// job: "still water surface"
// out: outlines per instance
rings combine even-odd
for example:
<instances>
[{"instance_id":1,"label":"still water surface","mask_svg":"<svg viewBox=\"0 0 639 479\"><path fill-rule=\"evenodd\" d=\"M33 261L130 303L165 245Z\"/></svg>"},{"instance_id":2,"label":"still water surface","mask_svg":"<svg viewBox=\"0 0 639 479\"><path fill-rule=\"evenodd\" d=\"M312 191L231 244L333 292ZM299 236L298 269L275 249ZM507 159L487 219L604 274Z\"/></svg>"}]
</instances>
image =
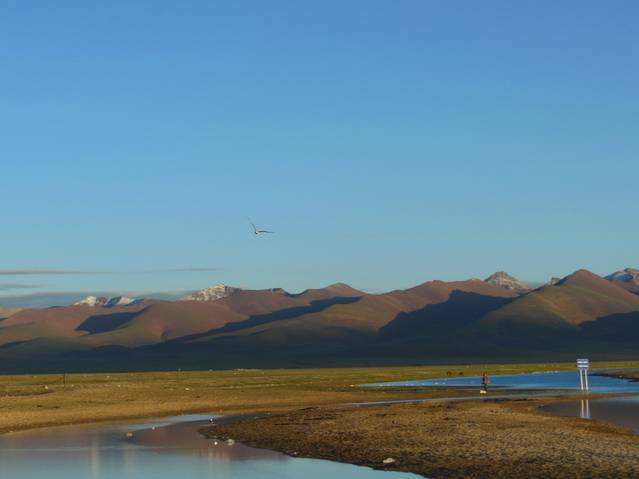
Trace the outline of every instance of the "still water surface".
<instances>
[{"instance_id":1,"label":"still water surface","mask_svg":"<svg viewBox=\"0 0 639 479\"><path fill-rule=\"evenodd\" d=\"M562 416L568 416L605 421L632 429L639 434L639 396L596 399L583 399L553 404L544 407L543 409L551 413ZM580 388L579 373L575 372L557 372L511 375L498 375L490 377L490 389L519 391L535 391L539 394L545 391L566 391L572 393ZM367 385L369 387L441 387L467 389L481 387L481 377L454 377L439 379L396 382ZM608 394L639 393L639 382L605 376L589 375L590 393Z\"/></svg>"},{"instance_id":2,"label":"still water surface","mask_svg":"<svg viewBox=\"0 0 639 479\"><path fill-rule=\"evenodd\" d=\"M579 390L579 378L578 371L573 372L557 372L490 376L490 388L521 390L558 390ZM380 383L367 386L386 387L390 386L395 387L408 387L421 386L425 387L480 388L481 384L481 377L468 377L464 376L438 379ZM589 380L591 393L612 393L639 392L639 382L634 382L627 380L604 376L590 375Z\"/></svg>"},{"instance_id":3,"label":"still water surface","mask_svg":"<svg viewBox=\"0 0 639 479\"><path fill-rule=\"evenodd\" d=\"M255 479L259 478L288 479L298 478L309 479L331 478L350 479L416 479L416 475L383 471L328 461L290 457L276 452L248 447L238 443L215 442L202 437L196 430L209 423L210 416L193 415L131 424L99 425L59 427L0 435L0 478L27 479L42 477L49 479L173 479L178 478Z\"/></svg>"},{"instance_id":4,"label":"still water surface","mask_svg":"<svg viewBox=\"0 0 639 479\"><path fill-rule=\"evenodd\" d=\"M639 434L639 396L631 397L592 399L594 400L586 399L552 404L544 407L543 409L554 414L562 416L579 417L583 419L589 419L600 420L608 422L628 428Z\"/></svg>"}]
</instances>

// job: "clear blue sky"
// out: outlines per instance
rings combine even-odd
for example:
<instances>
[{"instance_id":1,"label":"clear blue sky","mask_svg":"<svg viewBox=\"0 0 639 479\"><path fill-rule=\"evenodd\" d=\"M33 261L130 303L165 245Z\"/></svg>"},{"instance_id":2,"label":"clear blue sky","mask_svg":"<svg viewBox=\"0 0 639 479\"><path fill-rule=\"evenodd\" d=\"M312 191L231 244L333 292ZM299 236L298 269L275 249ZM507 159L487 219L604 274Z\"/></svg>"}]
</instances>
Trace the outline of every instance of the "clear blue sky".
<instances>
[{"instance_id":1,"label":"clear blue sky","mask_svg":"<svg viewBox=\"0 0 639 479\"><path fill-rule=\"evenodd\" d=\"M600 274L639 264L638 182L639 172L639 3L634 1L289 1L128 1L62 2L3 1L0 19L0 202L1 206L0 269L56 268L61 270L113 272L117 274L0 276L6 294L17 284L40 286L36 291L108 289L163 290L196 288L219 282L250 287L280 286L293 290L341 281L374 291L405 287L433 278L455 279L487 275L501 268L525 279L539 281L584 267ZM278 234L255 239L250 233L246 216ZM183 268L220 268L208 272L168 271Z\"/></svg>"}]
</instances>

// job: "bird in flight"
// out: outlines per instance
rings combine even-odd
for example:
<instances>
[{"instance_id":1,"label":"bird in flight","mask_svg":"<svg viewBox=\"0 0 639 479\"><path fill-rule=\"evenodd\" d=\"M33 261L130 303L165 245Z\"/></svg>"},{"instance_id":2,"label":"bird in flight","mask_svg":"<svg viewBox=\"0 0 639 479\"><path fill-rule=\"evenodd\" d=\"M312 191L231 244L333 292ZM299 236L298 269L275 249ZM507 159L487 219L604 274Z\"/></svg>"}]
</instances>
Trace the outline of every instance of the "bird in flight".
<instances>
[{"instance_id":1,"label":"bird in flight","mask_svg":"<svg viewBox=\"0 0 639 479\"><path fill-rule=\"evenodd\" d=\"M257 228L253 222L249 219L249 223L250 223L253 229L253 231L255 235L268 234L273 234L274 232L275 231L262 230Z\"/></svg>"}]
</instances>

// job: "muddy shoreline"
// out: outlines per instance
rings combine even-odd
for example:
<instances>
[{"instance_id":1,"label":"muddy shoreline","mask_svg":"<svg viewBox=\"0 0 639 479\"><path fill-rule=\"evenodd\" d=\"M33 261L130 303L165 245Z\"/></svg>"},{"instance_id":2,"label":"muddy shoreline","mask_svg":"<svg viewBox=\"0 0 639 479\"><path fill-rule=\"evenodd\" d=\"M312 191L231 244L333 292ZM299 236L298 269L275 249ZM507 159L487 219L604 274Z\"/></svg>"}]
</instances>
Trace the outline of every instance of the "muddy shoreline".
<instances>
[{"instance_id":1,"label":"muddy shoreline","mask_svg":"<svg viewBox=\"0 0 639 479\"><path fill-rule=\"evenodd\" d=\"M594 374L601 376L609 377L617 379L622 379L627 380L633 382L639 382L639 371L628 371L616 370L618 371L613 370L613 371L600 372Z\"/></svg>"},{"instance_id":2,"label":"muddy shoreline","mask_svg":"<svg viewBox=\"0 0 639 479\"><path fill-rule=\"evenodd\" d=\"M508 400L504 399L447 403L395 404L354 408L333 407L309 408L257 418L236 418L204 428L200 431L207 436L225 440L231 438L252 447L275 450L296 457L307 457L343 462L380 469L417 473L426 477L479 478L499 477L540 478L587 477L597 478L620 477L639 477L639 438L629 430L602 422L555 416L540 410L543 405L574 399L563 397ZM395 459L393 463L383 464L387 458Z\"/></svg>"}]
</instances>

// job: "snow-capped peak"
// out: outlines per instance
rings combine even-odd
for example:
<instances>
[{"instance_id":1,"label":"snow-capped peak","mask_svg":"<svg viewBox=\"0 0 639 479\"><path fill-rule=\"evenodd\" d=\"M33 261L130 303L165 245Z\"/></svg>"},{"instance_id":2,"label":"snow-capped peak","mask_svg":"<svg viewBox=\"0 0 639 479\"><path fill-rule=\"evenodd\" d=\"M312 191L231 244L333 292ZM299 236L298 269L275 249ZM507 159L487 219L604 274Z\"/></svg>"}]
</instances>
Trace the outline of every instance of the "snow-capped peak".
<instances>
[{"instance_id":1,"label":"snow-capped peak","mask_svg":"<svg viewBox=\"0 0 639 479\"><path fill-rule=\"evenodd\" d=\"M511 276L505 272L501 271L493 274L484 280L487 283L506 289L519 292L524 292L530 289L529 285Z\"/></svg>"},{"instance_id":2,"label":"snow-capped peak","mask_svg":"<svg viewBox=\"0 0 639 479\"><path fill-rule=\"evenodd\" d=\"M139 303L143 299L137 299L131 298L124 296L119 296L111 298L91 296L87 296L87 297L80 301L74 303L74 306L106 307L127 306Z\"/></svg>"},{"instance_id":3,"label":"snow-capped peak","mask_svg":"<svg viewBox=\"0 0 639 479\"><path fill-rule=\"evenodd\" d=\"M623 270L617 271L606 277L606 279L613 281L617 281L626 283L631 282L639 282L639 270L632 268L627 268Z\"/></svg>"},{"instance_id":4,"label":"snow-capped peak","mask_svg":"<svg viewBox=\"0 0 639 479\"><path fill-rule=\"evenodd\" d=\"M105 306L107 307L122 306L126 306L131 305L140 301L140 300L124 296L118 296L116 297L110 298L107 302Z\"/></svg>"},{"instance_id":5,"label":"snow-capped peak","mask_svg":"<svg viewBox=\"0 0 639 479\"><path fill-rule=\"evenodd\" d=\"M74 306L89 306L94 307L99 306L103 306L107 303L108 299L104 297L88 296L80 301L74 303Z\"/></svg>"},{"instance_id":6,"label":"snow-capped peak","mask_svg":"<svg viewBox=\"0 0 639 479\"><path fill-rule=\"evenodd\" d=\"M182 300L187 301L213 301L227 297L240 290L239 288L231 287L223 284L219 284L208 288L206 288L188 295L182 298Z\"/></svg>"}]
</instances>

